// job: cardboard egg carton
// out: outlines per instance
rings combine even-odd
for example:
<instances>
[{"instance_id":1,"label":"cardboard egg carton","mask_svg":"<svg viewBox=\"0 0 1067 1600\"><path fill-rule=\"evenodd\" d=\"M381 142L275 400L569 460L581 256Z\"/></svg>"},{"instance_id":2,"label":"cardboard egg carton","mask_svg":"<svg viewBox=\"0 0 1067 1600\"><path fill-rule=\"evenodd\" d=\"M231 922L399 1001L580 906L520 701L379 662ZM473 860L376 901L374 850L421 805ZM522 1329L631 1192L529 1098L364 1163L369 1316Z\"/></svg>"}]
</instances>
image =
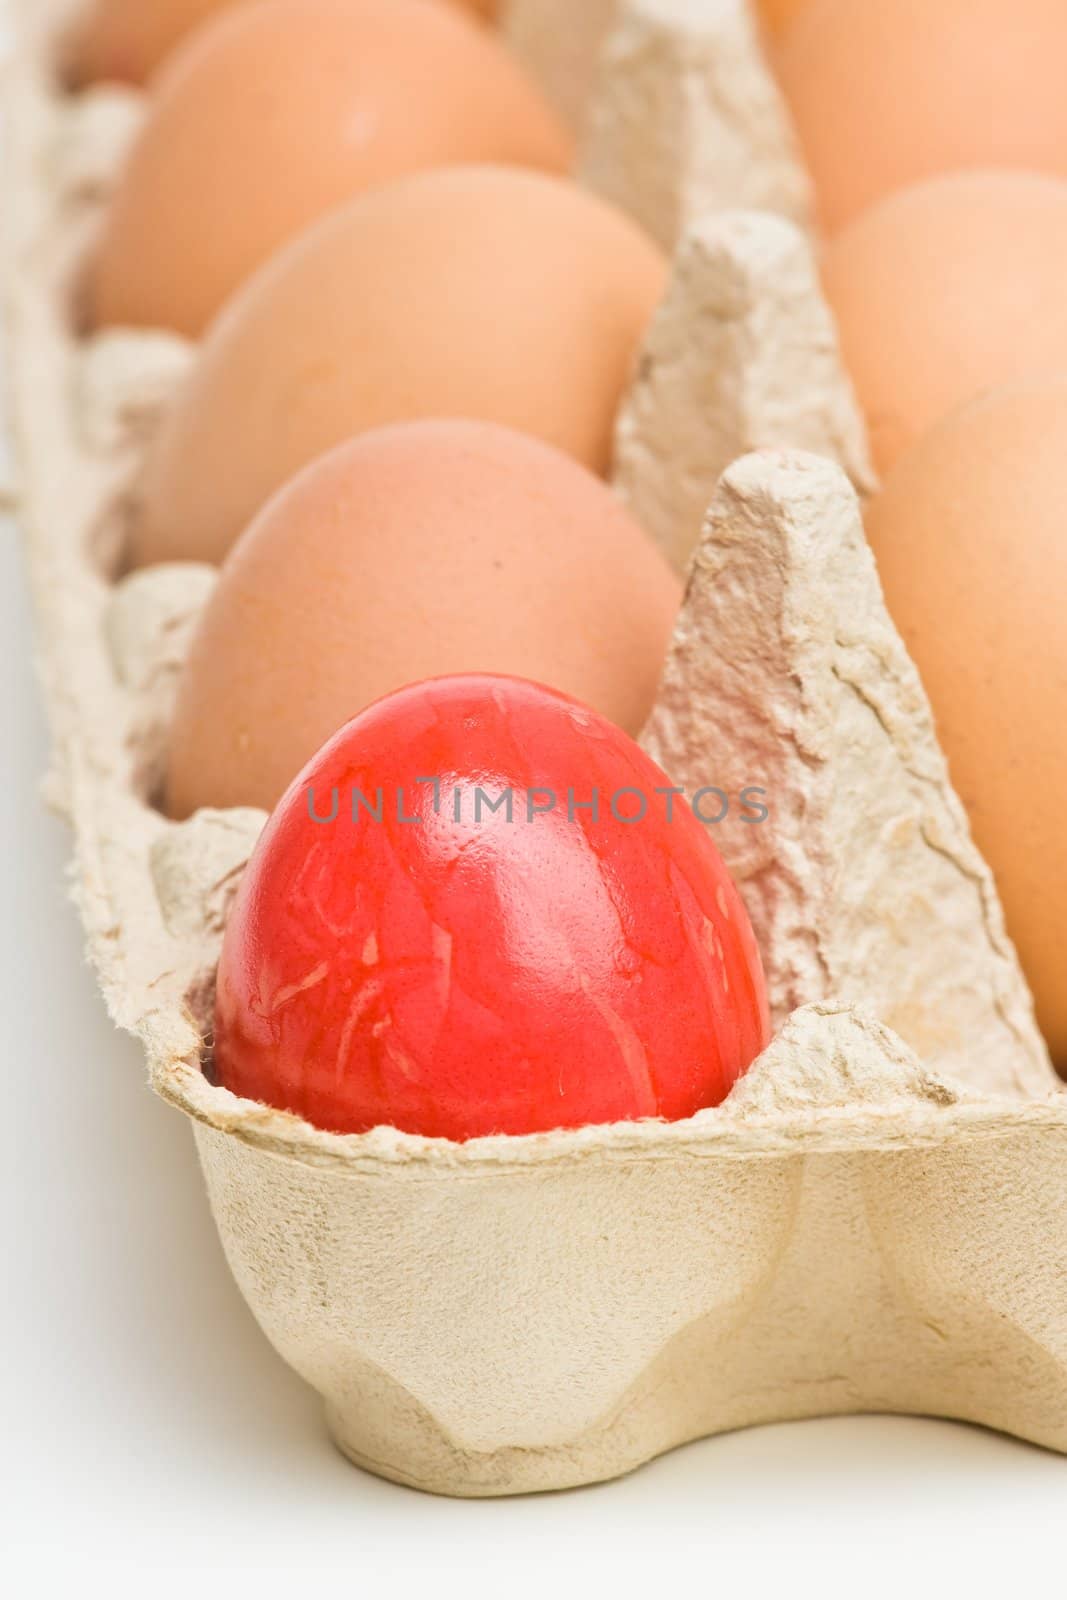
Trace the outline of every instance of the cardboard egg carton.
<instances>
[{"instance_id":1,"label":"cardboard egg carton","mask_svg":"<svg viewBox=\"0 0 1067 1600\"><path fill-rule=\"evenodd\" d=\"M176 676L214 571L189 564L112 577L143 441L194 352L169 334L107 332L80 344L69 331L78 264L141 106L136 95L102 90L65 102L46 75L61 7L21 0L7 98L11 157L4 202L11 412L21 464L18 503L38 614L41 668L56 746L48 793L74 824L74 889L111 1015L143 1040L155 1090L190 1118L221 1239L238 1284L275 1349L323 1395L332 1436L353 1461L402 1482L453 1495L498 1495L609 1479L686 1440L753 1423L839 1412L902 1411L970 1419L1067 1452L1067 1102L1045 1054L995 891L950 784L919 679L884 609L855 490L871 482L865 444L803 229L805 182L741 0L639 0L613 5L514 0L507 26L586 131L583 173L646 220L675 251L675 272L619 421L618 488L676 562L692 559L682 612L645 745L681 785L765 786L770 820L722 827L718 839L750 907L768 973L777 1036L723 1106L677 1124L641 1123L455 1144L381 1130L336 1136L213 1087L203 1072L215 964L230 897L265 818L258 811L208 812L174 825L152 808Z\"/></svg>"}]
</instances>

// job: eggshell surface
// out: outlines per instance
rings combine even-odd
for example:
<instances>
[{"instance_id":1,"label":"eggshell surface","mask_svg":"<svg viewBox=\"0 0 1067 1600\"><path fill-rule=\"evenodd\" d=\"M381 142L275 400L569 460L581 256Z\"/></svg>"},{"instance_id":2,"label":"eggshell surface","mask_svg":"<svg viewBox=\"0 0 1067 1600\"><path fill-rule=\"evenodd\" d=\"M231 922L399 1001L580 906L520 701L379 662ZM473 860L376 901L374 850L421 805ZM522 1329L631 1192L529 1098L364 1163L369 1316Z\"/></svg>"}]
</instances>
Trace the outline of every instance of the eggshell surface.
<instances>
[{"instance_id":1,"label":"eggshell surface","mask_svg":"<svg viewBox=\"0 0 1067 1600\"><path fill-rule=\"evenodd\" d=\"M815 1L813 0L755 0L755 9L762 23L772 37L782 35L795 19Z\"/></svg>"},{"instance_id":2,"label":"eggshell surface","mask_svg":"<svg viewBox=\"0 0 1067 1600\"><path fill-rule=\"evenodd\" d=\"M103 80L142 86L163 60L194 29L223 10L230 9L240 0L96 0L77 13L64 50L69 81L76 87Z\"/></svg>"},{"instance_id":3,"label":"eggshell surface","mask_svg":"<svg viewBox=\"0 0 1067 1600\"><path fill-rule=\"evenodd\" d=\"M893 195L861 215L831 242L823 261L823 283L837 320L845 360L866 416L878 469L884 473L917 436L959 405L993 387L1031 374L1067 368L1067 182L1039 175L998 171L942 176Z\"/></svg>"},{"instance_id":4,"label":"eggshell surface","mask_svg":"<svg viewBox=\"0 0 1067 1600\"><path fill-rule=\"evenodd\" d=\"M472 422L425 422L384 429L346 444L312 465L270 503L233 550L203 618L183 678L171 737L166 806L178 818L204 806L273 806L305 761L343 724L371 702L413 680L466 671L518 673L576 695L631 733L639 732L650 710L682 594L664 560L606 485L557 450L509 430Z\"/></svg>"},{"instance_id":5,"label":"eggshell surface","mask_svg":"<svg viewBox=\"0 0 1067 1600\"><path fill-rule=\"evenodd\" d=\"M1067 783L1067 629L1063 623L1067 576L1067 378L1026 382L984 397L946 419L901 460L868 510L868 528L890 608L928 689L955 785L967 809L976 838L996 875L1011 935L1034 993L1039 1021L1060 1070L1067 1067L1067 983L1064 970L1063 918L1067 899L1067 835L1062 812ZM935 906L930 937L937 938Z\"/></svg>"},{"instance_id":6,"label":"eggshell surface","mask_svg":"<svg viewBox=\"0 0 1067 1600\"><path fill-rule=\"evenodd\" d=\"M1060 0L822 0L803 13L786 35L776 63L815 182L822 222L834 231L876 200L927 176L958 169L1007 165L1067 175L1067 96L1064 92L1064 63L1067 58L1067 10Z\"/></svg>"},{"instance_id":7,"label":"eggshell surface","mask_svg":"<svg viewBox=\"0 0 1067 1600\"><path fill-rule=\"evenodd\" d=\"M142 85L189 33L210 18L241 0L97 0L78 16L65 53L70 81L77 86L103 80ZM495 0L451 0L455 4L487 19L495 14Z\"/></svg>"},{"instance_id":8,"label":"eggshell surface","mask_svg":"<svg viewBox=\"0 0 1067 1600\"><path fill-rule=\"evenodd\" d=\"M147 120L113 198L88 279L89 319L95 325L159 326L197 337L228 296L282 245L319 217L369 188L415 171L473 161L495 161L563 173L572 162L572 138L506 49L489 31L437 0L260 0L216 18L176 55L158 81Z\"/></svg>"},{"instance_id":9,"label":"eggshell surface","mask_svg":"<svg viewBox=\"0 0 1067 1600\"><path fill-rule=\"evenodd\" d=\"M568 182L500 167L422 174L366 196L316 227L258 275L215 326L148 455L131 555L135 564L190 558L218 561L271 493L306 463L343 439L386 423L428 417L462 416L501 423L547 440L601 473L610 463L615 416L648 322L666 284L667 265L657 248L621 213Z\"/></svg>"},{"instance_id":10,"label":"eggshell surface","mask_svg":"<svg viewBox=\"0 0 1067 1600\"><path fill-rule=\"evenodd\" d=\"M353 1134L386 1124L425 1136L458 1140L653 1117L683 1118L720 1101L769 1041L767 1001L756 943L742 903L705 826L686 808L633 820L634 801L670 785L667 776L617 728L571 698L514 678L474 675L417 684L379 702L344 728L298 777L269 822L245 873L227 928L219 970L214 1036L214 1074L232 1093L297 1113L321 1128ZM546 788L561 804L531 815L524 805ZM355 794L380 798L380 814L349 810ZM510 810L478 810L478 795ZM626 792L629 820L612 802ZM582 797L582 811L567 805L571 789Z\"/></svg>"}]
</instances>

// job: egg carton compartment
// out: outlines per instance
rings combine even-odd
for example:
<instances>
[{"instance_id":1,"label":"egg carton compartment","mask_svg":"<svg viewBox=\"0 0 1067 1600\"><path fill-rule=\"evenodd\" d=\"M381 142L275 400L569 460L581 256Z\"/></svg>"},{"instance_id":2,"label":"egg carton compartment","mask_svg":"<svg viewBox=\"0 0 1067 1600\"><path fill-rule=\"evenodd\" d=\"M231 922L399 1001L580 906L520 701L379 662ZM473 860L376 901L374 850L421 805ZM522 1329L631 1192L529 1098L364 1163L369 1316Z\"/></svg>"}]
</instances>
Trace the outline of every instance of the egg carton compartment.
<instances>
[{"instance_id":1,"label":"egg carton compartment","mask_svg":"<svg viewBox=\"0 0 1067 1600\"><path fill-rule=\"evenodd\" d=\"M265 819L259 811L206 812L174 825L152 807L176 676L215 572L195 565L149 569L115 581L124 510L144 440L193 354L170 335L111 332L78 342L70 316L78 261L140 108L136 95L100 90L66 101L46 71L62 8L23 0L7 83L10 150L4 249L12 414L22 471L17 496L38 616L41 670L55 741L48 793L74 824L74 891L111 1015L144 1042L153 1087L191 1119L219 1235L239 1286L274 1347L324 1398L331 1433L350 1458L386 1477L447 1494L495 1495L570 1486L615 1476L684 1441L742 1425L838 1412L901 1411L967 1418L1067 1452L1067 1105L1040 1038L993 884L950 785L922 686L883 605L855 490L871 482L866 446L803 229L806 187L745 6L642 0L611 6L516 0L506 25L585 128L584 176L644 219L675 249L675 271L618 423L617 488L689 578L646 747L682 785L711 771L727 790L759 773L774 803L765 826L722 830L719 843L748 903L767 969L777 1036L723 1106L676 1124L645 1123L455 1144L380 1130L335 1136L216 1088L203 1073L215 963L230 897Z\"/></svg>"}]
</instances>

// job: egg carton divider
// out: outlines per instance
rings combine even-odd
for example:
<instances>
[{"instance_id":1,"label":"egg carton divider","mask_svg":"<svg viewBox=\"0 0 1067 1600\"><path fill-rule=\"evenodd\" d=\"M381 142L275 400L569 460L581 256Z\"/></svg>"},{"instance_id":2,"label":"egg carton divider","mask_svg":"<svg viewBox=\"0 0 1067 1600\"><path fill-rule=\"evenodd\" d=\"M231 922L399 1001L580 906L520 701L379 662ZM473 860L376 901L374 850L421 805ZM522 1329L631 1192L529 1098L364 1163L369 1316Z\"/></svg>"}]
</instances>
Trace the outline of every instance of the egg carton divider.
<instances>
[{"instance_id":1,"label":"egg carton divider","mask_svg":"<svg viewBox=\"0 0 1067 1600\"><path fill-rule=\"evenodd\" d=\"M644 741L677 775L773 753L789 804L769 831L726 844L762 931L779 1025L773 1044L722 1107L677 1124L642 1123L455 1145L385 1130L334 1136L215 1088L203 1072L206 1003L230 893L263 823L261 812L207 813L175 826L146 803L189 630L214 581L210 568L160 568L111 584L89 557L90 531L131 480L146 433L190 355L178 341L118 332L77 345L68 318L69 260L138 114L132 101L58 102L42 68L57 10L22 0L19 49L8 71L9 168L4 245L13 422L22 464L20 503L55 750L53 790L74 823L76 891L91 953L113 1018L144 1041L154 1088L192 1118L213 1212L233 1274L275 1349L324 1396L330 1429L348 1456L384 1476L446 1494L494 1496L613 1477L688 1439L762 1421L864 1409L932 1413L978 1421L1067 1452L1067 1106L1042 1050L992 886L946 779L919 682L884 612L851 489L841 469L808 454L749 455L727 469L697 549L661 697ZM676 278L620 423L620 487L679 561L734 445L816 443L861 476L863 456L802 236L777 219L684 217ZM820 374L816 438L788 437L806 409L757 373L773 252L796 263L791 286L768 315ZM622 25L663 27L679 6L624 6ZM646 58L607 51L601 92L628 98L615 77ZM953 907L953 959L928 948L946 899ZM865 1006L921 1037L923 1059ZM687 35L660 58L689 60ZM706 12L736 25L736 5ZM688 320L693 350L673 347ZM863 923L868 889L879 914Z\"/></svg>"}]
</instances>

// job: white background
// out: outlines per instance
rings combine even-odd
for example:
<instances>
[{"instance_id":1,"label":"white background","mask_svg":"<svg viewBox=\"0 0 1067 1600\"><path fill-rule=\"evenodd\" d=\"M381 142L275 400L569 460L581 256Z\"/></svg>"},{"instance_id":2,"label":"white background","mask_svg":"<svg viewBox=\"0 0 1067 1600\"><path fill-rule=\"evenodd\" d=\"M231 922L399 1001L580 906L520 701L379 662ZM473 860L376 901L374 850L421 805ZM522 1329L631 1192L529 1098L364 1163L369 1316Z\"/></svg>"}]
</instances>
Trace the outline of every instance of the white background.
<instances>
[{"instance_id":1,"label":"white background","mask_svg":"<svg viewBox=\"0 0 1067 1600\"><path fill-rule=\"evenodd\" d=\"M768 1428L689 1446L616 1484L562 1495L478 1504L438 1500L377 1481L344 1462L327 1441L316 1399L283 1365L261 1337L230 1279L212 1226L188 1127L146 1089L138 1046L112 1030L82 957L80 929L65 889L66 830L38 801L48 745L32 668L29 612L15 531L0 529L0 708L4 780L0 794L0 856L4 872L0 950L7 1111L2 1166L3 1276L0 1578L11 1596L56 1592L63 1576L96 1571L95 1591L160 1595L188 1569L207 1593L242 1591L241 1574L258 1573L257 1591L310 1594L321 1572L340 1573L335 1592L358 1594L495 1594L675 1591L710 1593L932 1594L943 1570L953 1593L1019 1589L1025 1572L1043 1573L1045 1593L1063 1594L1067 1461L973 1428L913 1419L845 1419Z\"/></svg>"}]
</instances>

